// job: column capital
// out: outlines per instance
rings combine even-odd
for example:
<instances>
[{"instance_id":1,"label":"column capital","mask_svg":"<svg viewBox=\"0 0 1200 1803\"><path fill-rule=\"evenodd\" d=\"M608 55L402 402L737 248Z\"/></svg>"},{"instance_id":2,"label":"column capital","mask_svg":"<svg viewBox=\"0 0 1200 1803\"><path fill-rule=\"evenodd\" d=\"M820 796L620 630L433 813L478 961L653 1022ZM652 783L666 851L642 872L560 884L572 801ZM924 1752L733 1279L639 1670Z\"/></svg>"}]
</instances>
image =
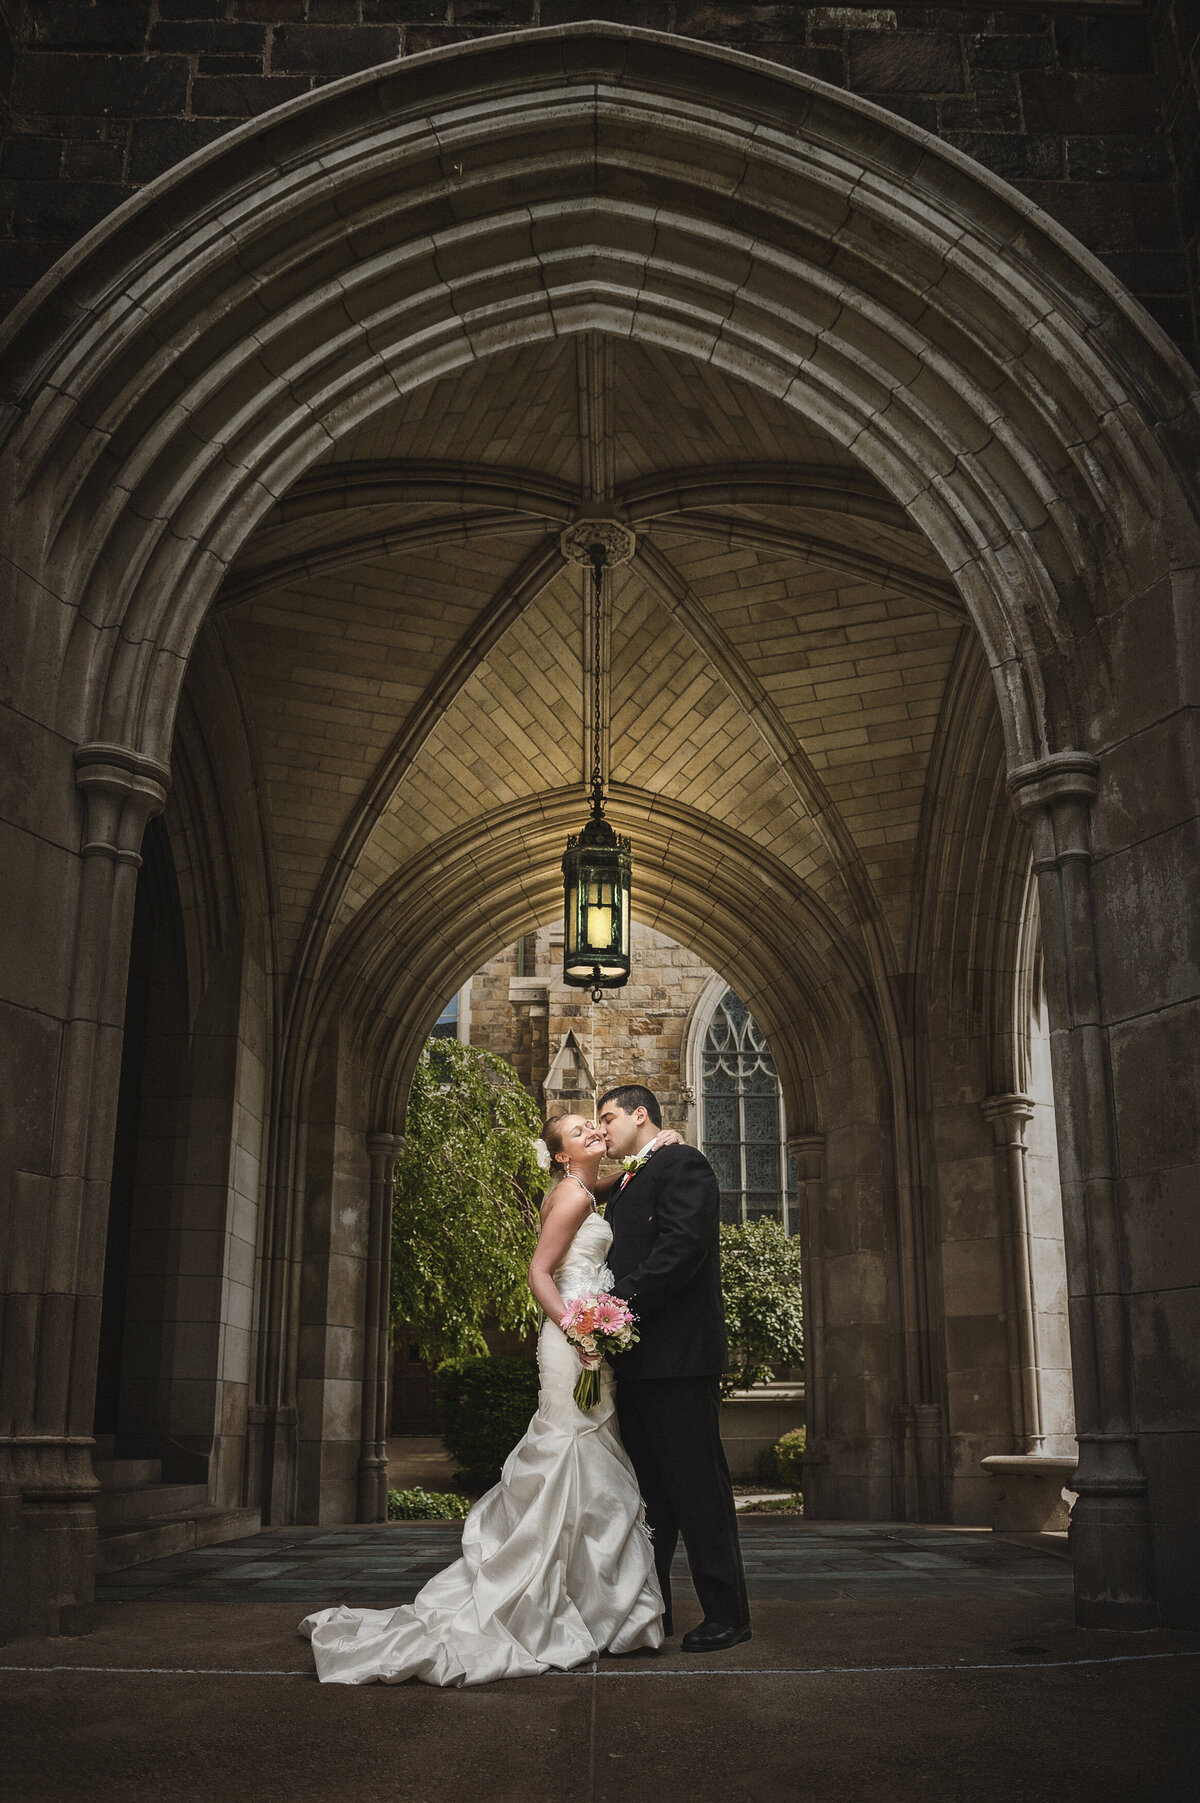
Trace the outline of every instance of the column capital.
<instances>
[{"instance_id":1,"label":"column capital","mask_svg":"<svg viewBox=\"0 0 1200 1803\"><path fill-rule=\"evenodd\" d=\"M1084 751L1073 750L1048 754L1045 758L1009 770L1005 783L1019 813L1028 808L1046 806L1058 800L1073 799L1094 800L1098 787L1099 759Z\"/></svg>"},{"instance_id":2,"label":"column capital","mask_svg":"<svg viewBox=\"0 0 1200 1803\"><path fill-rule=\"evenodd\" d=\"M370 1157L383 1159L388 1157L397 1158L401 1155L405 1142L405 1135L386 1131L370 1131L365 1136L366 1147Z\"/></svg>"},{"instance_id":3,"label":"column capital","mask_svg":"<svg viewBox=\"0 0 1200 1803\"><path fill-rule=\"evenodd\" d=\"M1090 809L1098 791L1099 760L1090 754L1079 751L1063 751L1009 771L1006 783L1015 812L1031 829L1034 837L1034 868L1038 871L1060 868L1069 862L1090 862L1091 852L1088 828Z\"/></svg>"},{"instance_id":4,"label":"column capital","mask_svg":"<svg viewBox=\"0 0 1200 1803\"><path fill-rule=\"evenodd\" d=\"M789 1134L786 1138L785 1143L788 1153L794 1157L806 1154L820 1154L824 1152L826 1140L825 1134L821 1132L808 1132L804 1133Z\"/></svg>"},{"instance_id":5,"label":"column capital","mask_svg":"<svg viewBox=\"0 0 1200 1803\"><path fill-rule=\"evenodd\" d=\"M1034 1113L1035 1105L1029 1096L1014 1093L988 1096L982 1099L980 1106L986 1120L992 1125L997 1146L1012 1144L1023 1145L1025 1130Z\"/></svg>"},{"instance_id":6,"label":"column capital","mask_svg":"<svg viewBox=\"0 0 1200 1803\"><path fill-rule=\"evenodd\" d=\"M120 745L95 742L78 746L75 751L76 783L86 798L86 828L82 854L85 858L97 856L141 867L140 846L147 822L164 809L171 779L167 765Z\"/></svg>"}]
</instances>

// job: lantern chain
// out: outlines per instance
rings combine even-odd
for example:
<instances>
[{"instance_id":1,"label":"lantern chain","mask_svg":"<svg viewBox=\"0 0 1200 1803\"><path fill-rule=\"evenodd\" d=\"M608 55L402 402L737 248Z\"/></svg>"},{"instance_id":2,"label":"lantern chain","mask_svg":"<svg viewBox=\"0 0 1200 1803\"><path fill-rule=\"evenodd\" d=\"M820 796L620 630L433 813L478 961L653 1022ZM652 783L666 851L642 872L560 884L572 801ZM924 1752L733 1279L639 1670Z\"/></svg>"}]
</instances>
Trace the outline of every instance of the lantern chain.
<instances>
[{"instance_id":1,"label":"lantern chain","mask_svg":"<svg viewBox=\"0 0 1200 1803\"><path fill-rule=\"evenodd\" d=\"M597 819L602 814L604 805L603 790L602 679L602 598L603 571L608 557L604 544L595 543L588 548L593 572L593 760L591 778L593 813Z\"/></svg>"}]
</instances>

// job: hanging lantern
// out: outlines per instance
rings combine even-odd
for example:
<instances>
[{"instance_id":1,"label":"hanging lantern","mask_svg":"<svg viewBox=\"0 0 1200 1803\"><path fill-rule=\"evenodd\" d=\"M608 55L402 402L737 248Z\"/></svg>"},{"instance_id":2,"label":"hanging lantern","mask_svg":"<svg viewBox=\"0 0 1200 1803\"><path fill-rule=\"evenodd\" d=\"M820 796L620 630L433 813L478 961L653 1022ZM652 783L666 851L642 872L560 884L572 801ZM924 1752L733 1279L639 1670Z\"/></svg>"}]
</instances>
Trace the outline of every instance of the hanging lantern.
<instances>
[{"instance_id":1,"label":"hanging lantern","mask_svg":"<svg viewBox=\"0 0 1200 1803\"><path fill-rule=\"evenodd\" d=\"M590 817L580 832L570 836L562 862L564 881L564 981L571 986L589 989L594 1002L600 1000L605 990L623 987L630 975L630 882L632 855L630 840L617 834L604 815L603 753L602 612L604 570L612 561L624 561L633 553L633 534L615 522L584 521L563 533L564 556L591 567L591 638L593 658L593 751Z\"/></svg>"}]
</instances>

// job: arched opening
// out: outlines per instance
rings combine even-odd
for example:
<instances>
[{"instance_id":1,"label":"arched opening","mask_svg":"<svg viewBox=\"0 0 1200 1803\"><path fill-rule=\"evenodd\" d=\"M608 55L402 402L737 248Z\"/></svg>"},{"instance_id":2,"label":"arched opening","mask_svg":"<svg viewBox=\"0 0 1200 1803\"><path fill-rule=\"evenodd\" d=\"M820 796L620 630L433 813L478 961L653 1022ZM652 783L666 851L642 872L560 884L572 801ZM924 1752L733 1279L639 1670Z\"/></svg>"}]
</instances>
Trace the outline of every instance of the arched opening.
<instances>
[{"instance_id":1,"label":"arched opening","mask_svg":"<svg viewBox=\"0 0 1200 1803\"><path fill-rule=\"evenodd\" d=\"M1137 1074L1196 1038L1156 861L1192 821L1191 796L1149 841L1123 798L1138 771L1180 768L1176 731L1196 550L1188 375L1100 270L1004 186L861 102L738 56L610 27L490 41L337 84L201 155L127 208L14 318L3 477L14 534L14 703L31 756L44 759L52 830L18 797L13 836L48 844L58 911L29 919L30 944L73 943L71 974L21 1004L60 1025L45 1103L60 1139L17 1154L78 1211L105 1188L136 845L157 809L187 836L200 802L165 788L174 739L221 674L229 701L214 786L237 826L238 918L270 922L235 1014L264 1022L260 1139L238 1166L253 1191L254 1323L238 1324L245 1492L277 1518L347 1504L378 1440L379 1210L415 1051L453 987L552 910L560 841L579 800L577 600L557 542L562 523L608 509L638 534L638 554L613 601L612 809L639 843L642 919L706 951L771 1040L788 1114L807 1134L799 1204L824 1369L815 1491L831 1514L939 1514L971 1495L948 1421L946 1268L994 1231L999 1193L981 1198L986 1234L942 1233L954 1130L977 1156L981 1102L1015 1090L996 1058L995 995L1007 944L966 846L983 844L1005 895L1018 856L947 797L986 790L991 820L1013 789L1038 867L1073 1312L1081 1459L1075 1541L1085 1619L1150 1611L1150 1494L1161 1583L1188 1598L1184 1493L1169 1471L1179 1421L1132 1378L1162 1362L1149 1327L1168 1276L1124 1182L1163 1207L1153 1173L1192 1160L1187 1124L1148 1126ZM63 1468L46 1508L85 1494L89 1404L64 1396L46 1436ZM80 1263L43 1311L46 1331L95 1295L95 1234L79 1233ZM1140 959L1123 959L1121 896L1144 894ZM1099 1270L1097 1250L1125 1236L1139 1281ZM301 1458L303 1410L328 1458ZM948 1069L929 1049L936 1007ZM505 101L478 122L480 92Z\"/></svg>"}]
</instances>

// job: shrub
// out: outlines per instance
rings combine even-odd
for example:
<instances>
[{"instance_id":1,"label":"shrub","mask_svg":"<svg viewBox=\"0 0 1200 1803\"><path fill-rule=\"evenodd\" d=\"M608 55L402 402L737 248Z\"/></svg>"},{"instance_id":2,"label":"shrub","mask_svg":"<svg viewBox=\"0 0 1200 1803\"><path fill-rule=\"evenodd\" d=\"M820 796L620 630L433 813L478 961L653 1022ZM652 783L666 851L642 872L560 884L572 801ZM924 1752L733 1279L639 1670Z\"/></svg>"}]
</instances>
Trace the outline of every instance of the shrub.
<instances>
[{"instance_id":1,"label":"shrub","mask_svg":"<svg viewBox=\"0 0 1200 1803\"><path fill-rule=\"evenodd\" d=\"M528 1290L527 1273L538 1230L537 1202L547 1183L533 1152L540 1114L509 1063L493 1054L447 1039L434 1039L424 1049L415 1071L407 1107L404 1151L395 1168L393 1220L392 1325L403 1330L427 1364L485 1354L484 1321L493 1315L501 1328L524 1334L539 1327L542 1313Z\"/></svg>"},{"instance_id":2,"label":"shrub","mask_svg":"<svg viewBox=\"0 0 1200 1803\"><path fill-rule=\"evenodd\" d=\"M525 1431L537 1405L538 1371L533 1361L512 1357L490 1356L449 1362L441 1366L436 1377L445 1444L458 1463L455 1479L467 1489L479 1493L497 1482L505 1458Z\"/></svg>"},{"instance_id":3,"label":"shrub","mask_svg":"<svg viewBox=\"0 0 1200 1803\"><path fill-rule=\"evenodd\" d=\"M776 1470L781 1482L795 1491L799 1491L802 1481L802 1467L806 1444L806 1429L801 1427L784 1434L771 1450Z\"/></svg>"},{"instance_id":4,"label":"shrub","mask_svg":"<svg viewBox=\"0 0 1200 1803\"><path fill-rule=\"evenodd\" d=\"M464 1519L471 1506L468 1498L454 1493L430 1493L419 1487L409 1489L388 1491L388 1520Z\"/></svg>"},{"instance_id":5,"label":"shrub","mask_svg":"<svg viewBox=\"0 0 1200 1803\"><path fill-rule=\"evenodd\" d=\"M776 1445L771 1445L761 1449L755 1459L753 1474L755 1480L767 1483L776 1483L780 1481L780 1475L776 1462Z\"/></svg>"},{"instance_id":6,"label":"shrub","mask_svg":"<svg viewBox=\"0 0 1200 1803\"><path fill-rule=\"evenodd\" d=\"M799 1241L786 1233L778 1221L763 1220L739 1225L721 1225L722 1290L730 1346L731 1370L722 1381L722 1394L772 1380L774 1364L797 1366L803 1363L803 1332Z\"/></svg>"}]
</instances>

